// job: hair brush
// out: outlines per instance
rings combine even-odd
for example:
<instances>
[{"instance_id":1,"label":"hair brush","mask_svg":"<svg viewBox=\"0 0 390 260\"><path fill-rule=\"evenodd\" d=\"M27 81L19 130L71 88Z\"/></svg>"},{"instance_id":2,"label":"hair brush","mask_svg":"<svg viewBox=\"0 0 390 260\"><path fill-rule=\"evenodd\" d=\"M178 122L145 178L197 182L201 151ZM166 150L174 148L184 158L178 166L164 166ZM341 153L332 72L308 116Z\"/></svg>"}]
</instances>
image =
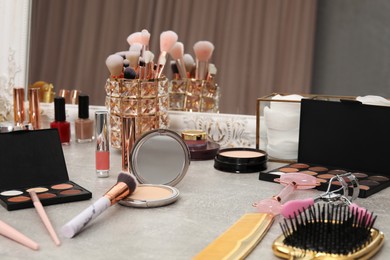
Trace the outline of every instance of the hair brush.
<instances>
[{"instance_id":1,"label":"hair brush","mask_svg":"<svg viewBox=\"0 0 390 260\"><path fill-rule=\"evenodd\" d=\"M373 256L381 247L384 241L384 234L373 227L377 217L367 211L362 212L355 208L352 209L345 205L316 204L303 211L299 211L291 218L286 219L280 224L283 234L274 241L273 246L274 254L281 258L308 259L320 258L333 259L367 259Z\"/></svg>"}]
</instances>

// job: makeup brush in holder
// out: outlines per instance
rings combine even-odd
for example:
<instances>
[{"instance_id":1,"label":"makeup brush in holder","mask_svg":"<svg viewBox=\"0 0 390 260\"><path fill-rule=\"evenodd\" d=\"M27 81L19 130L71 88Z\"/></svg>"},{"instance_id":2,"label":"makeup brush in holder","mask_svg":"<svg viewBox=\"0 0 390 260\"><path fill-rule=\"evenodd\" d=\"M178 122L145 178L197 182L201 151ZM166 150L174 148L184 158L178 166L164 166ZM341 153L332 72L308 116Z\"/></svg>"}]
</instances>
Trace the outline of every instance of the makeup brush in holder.
<instances>
[{"instance_id":1,"label":"makeup brush in holder","mask_svg":"<svg viewBox=\"0 0 390 260\"><path fill-rule=\"evenodd\" d=\"M219 110L219 101L220 95L219 88L215 81L215 77L217 70L214 64L209 63L214 47L212 43L207 41L198 41L194 46L196 61L195 61L190 54L184 54L184 47L182 43L176 42L170 50L169 52L175 63L172 67L174 78L170 81L169 90L169 109L179 111L208 112L217 113Z\"/></svg>"}]
</instances>

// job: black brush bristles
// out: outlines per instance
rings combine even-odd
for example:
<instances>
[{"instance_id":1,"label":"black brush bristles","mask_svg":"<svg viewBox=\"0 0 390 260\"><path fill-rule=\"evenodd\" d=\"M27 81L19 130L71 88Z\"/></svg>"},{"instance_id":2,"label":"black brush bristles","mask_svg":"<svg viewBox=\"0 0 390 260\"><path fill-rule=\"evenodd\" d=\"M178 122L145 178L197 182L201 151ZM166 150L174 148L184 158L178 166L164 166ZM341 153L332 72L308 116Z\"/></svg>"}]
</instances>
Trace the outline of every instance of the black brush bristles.
<instances>
[{"instance_id":1,"label":"black brush bristles","mask_svg":"<svg viewBox=\"0 0 390 260\"><path fill-rule=\"evenodd\" d=\"M285 238L283 242L286 245L298 248L305 251L309 250L312 251L332 254L347 255L355 252L371 241L371 230L377 217L372 213L343 205L318 204L308 208L307 210L299 211L295 213L293 218L284 219L283 223L280 223L281 229Z\"/></svg>"}]
</instances>

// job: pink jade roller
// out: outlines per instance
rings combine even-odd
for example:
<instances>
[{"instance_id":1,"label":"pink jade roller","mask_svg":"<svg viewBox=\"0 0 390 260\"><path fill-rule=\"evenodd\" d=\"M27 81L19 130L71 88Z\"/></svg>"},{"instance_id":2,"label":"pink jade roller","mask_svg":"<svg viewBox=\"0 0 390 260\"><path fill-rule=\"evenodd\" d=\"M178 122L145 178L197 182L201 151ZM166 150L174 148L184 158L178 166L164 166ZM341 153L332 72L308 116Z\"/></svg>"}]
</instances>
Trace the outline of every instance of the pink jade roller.
<instances>
[{"instance_id":1,"label":"pink jade roller","mask_svg":"<svg viewBox=\"0 0 390 260\"><path fill-rule=\"evenodd\" d=\"M289 174L281 175L280 179L275 179L275 180L286 186L279 192L279 194L271 198L262 200L256 203L253 203L253 206L257 208L258 212L263 213L269 213L275 215L281 214L283 212L289 210L295 211L297 208L292 209L288 209L289 207L281 204L281 201L286 199L291 193L297 189L311 189L319 185L317 182L315 177L310 175L299 173L293 173Z\"/></svg>"}]
</instances>

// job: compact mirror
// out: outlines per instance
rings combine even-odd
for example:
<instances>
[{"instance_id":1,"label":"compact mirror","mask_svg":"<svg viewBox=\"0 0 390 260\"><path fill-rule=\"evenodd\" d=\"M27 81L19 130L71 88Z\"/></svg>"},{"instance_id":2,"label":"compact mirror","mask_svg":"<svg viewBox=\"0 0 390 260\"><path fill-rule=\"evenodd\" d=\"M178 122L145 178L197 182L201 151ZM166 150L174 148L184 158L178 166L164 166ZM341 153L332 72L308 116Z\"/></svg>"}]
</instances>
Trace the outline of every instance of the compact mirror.
<instances>
[{"instance_id":1,"label":"compact mirror","mask_svg":"<svg viewBox=\"0 0 390 260\"><path fill-rule=\"evenodd\" d=\"M130 155L130 167L132 172L140 184L136 191L130 196L119 203L123 205L135 207L151 207L167 205L175 201L179 194L178 190L173 187L183 179L188 169L190 162L190 152L188 147L179 135L171 130L163 129L157 129L144 134L134 145Z\"/></svg>"}]
</instances>

